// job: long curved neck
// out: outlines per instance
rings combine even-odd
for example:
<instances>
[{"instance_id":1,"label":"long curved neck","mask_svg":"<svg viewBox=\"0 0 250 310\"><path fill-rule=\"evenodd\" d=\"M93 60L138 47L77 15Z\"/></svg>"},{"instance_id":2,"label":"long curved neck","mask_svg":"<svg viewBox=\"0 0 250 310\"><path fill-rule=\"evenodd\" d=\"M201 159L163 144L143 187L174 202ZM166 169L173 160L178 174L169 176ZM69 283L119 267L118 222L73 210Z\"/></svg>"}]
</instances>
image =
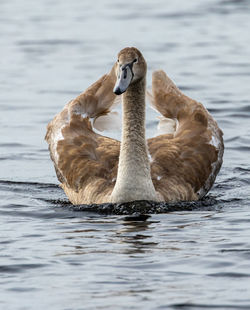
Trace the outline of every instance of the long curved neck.
<instances>
[{"instance_id":1,"label":"long curved neck","mask_svg":"<svg viewBox=\"0 0 250 310\"><path fill-rule=\"evenodd\" d=\"M116 184L112 193L111 198L113 202L124 202L138 200L156 200L156 193L151 178L149 161L145 136L145 85L146 83L145 78L135 83L131 84L122 97L123 107L122 139L121 143L119 163Z\"/></svg>"},{"instance_id":2,"label":"long curved neck","mask_svg":"<svg viewBox=\"0 0 250 310\"><path fill-rule=\"evenodd\" d=\"M128 89L123 95L123 122L120 160L121 163L128 160L135 161L142 169L147 162L147 166L149 166L148 162L146 142L145 139L145 78L137 83L131 85ZM128 169L132 170L129 166Z\"/></svg>"}]
</instances>

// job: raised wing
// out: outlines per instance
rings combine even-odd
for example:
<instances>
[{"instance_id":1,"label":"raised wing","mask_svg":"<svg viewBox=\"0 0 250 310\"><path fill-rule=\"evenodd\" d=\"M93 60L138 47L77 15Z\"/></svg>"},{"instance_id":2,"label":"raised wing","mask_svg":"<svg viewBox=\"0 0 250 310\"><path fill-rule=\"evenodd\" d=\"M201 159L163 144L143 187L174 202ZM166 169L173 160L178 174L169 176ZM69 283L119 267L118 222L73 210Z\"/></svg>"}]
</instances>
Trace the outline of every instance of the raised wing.
<instances>
[{"instance_id":1,"label":"raised wing","mask_svg":"<svg viewBox=\"0 0 250 310\"><path fill-rule=\"evenodd\" d=\"M99 130L106 129L114 124L114 113L110 110L115 104L116 95L112 92L115 82L115 73L113 67L111 72L105 75L92 85L83 93L75 99L68 103L60 113L56 115L52 121L47 125L47 133L45 138L49 145L50 154L53 161L57 175L62 187L72 203L76 204L83 203L96 203L105 201L104 194L108 198L112 191L115 184L118 164L120 145L119 141L101 135L94 131L94 127ZM110 121L110 115L112 120Z\"/></svg>"},{"instance_id":2,"label":"raised wing","mask_svg":"<svg viewBox=\"0 0 250 310\"><path fill-rule=\"evenodd\" d=\"M155 71L153 76L151 102L154 108L162 114L158 127L160 134L156 137L148 140L148 146L151 159L151 175L156 191L159 192L165 201L188 200L194 200L202 198L210 189L221 166L224 147L223 145L222 132L212 117L202 104L195 101L184 95L167 76L163 71Z\"/></svg>"}]
</instances>

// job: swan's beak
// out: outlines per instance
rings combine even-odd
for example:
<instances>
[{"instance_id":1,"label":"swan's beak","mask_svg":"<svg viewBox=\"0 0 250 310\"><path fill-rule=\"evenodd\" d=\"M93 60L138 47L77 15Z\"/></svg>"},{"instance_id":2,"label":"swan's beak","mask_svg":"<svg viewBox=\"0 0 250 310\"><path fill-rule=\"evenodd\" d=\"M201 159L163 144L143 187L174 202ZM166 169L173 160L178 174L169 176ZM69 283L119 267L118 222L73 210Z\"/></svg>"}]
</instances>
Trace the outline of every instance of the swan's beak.
<instances>
[{"instance_id":1,"label":"swan's beak","mask_svg":"<svg viewBox=\"0 0 250 310\"><path fill-rule=\"evenodd\" d=\"M119 74L115 85L113 91L116 95L120 95L126 91L130 84L134 76L132 68L133 68L133 62L122 66L120 68Z\"/></svg>"}]
</instances>

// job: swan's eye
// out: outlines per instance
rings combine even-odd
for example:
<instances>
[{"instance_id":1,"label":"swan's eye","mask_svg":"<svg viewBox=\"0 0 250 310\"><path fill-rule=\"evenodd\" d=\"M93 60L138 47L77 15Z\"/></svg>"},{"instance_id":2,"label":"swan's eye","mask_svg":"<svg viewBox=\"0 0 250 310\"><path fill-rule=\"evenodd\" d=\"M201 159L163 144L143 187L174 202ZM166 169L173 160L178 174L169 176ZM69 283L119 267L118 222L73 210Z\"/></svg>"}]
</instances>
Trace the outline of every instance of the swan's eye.
<instances>
[{"instance_id":1,"label":"swan's eye","mask_svg":"<svg viewBox=\"0 0 250 310\"><path fill-rule=\"evenodd\" d=\"M135 58L133 61L133 63L138 63L138 58Z\"/></svg>"},{"instance_id":2,"label":"swan's eye","mask_svg":"<svg viewBox=\"0 0 250 310\"><path fill-rule=\"evenodd\" d=\"M118 58L117 63L119 63L119 59Z\"/></svg>"}]
</instances>

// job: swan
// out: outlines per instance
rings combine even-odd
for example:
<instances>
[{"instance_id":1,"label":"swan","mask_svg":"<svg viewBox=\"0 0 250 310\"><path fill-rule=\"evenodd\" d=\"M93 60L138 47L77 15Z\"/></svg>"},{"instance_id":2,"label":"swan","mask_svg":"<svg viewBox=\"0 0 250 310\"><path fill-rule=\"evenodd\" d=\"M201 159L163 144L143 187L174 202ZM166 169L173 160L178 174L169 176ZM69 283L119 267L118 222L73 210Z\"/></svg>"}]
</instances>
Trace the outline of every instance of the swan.
<instances>
[{"instance_id":1,"label":"swan","mask_svg":"<svg viewBox=\"0 0 250 310\"><path fill-rule=\"evenodd\" d=\"M119 52L117 60L109 73L103 76L76 98L68 103L58 115L48 124L45 138L49 145L51 158L54 163L56 173L62 187L72 204L86 204L110 202L116 203L140 200L146 200L172 202L197 200L205 196L212 186L221 167L224 148L223 141L223 134L216 122L202 104L184 95L162 70L153 72L152 79L152 93L146 91L146 80L147 64L141 52L133 47L126 47ZM158 127L160 132L156 137L146 140L145 133L145 102L147 94L152 105L161 115ZM114 121L112 109L116 104L117 98L121 98L123 111L122 124L122 137L120 141L101 135L100 129L113 125Z\"/></svg>"}]
</instances>

